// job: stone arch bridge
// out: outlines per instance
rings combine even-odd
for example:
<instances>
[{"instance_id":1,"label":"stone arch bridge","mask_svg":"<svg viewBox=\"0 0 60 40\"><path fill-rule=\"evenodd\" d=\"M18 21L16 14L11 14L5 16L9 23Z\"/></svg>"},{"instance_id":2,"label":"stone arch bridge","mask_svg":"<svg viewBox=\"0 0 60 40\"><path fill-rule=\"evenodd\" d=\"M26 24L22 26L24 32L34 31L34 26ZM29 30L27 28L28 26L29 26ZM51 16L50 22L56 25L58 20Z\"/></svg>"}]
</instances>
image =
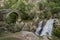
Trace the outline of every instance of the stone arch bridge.
<instances>
[{"instance_id":1,"label":"stone arch bridge","mask_svg":"<svg viewBox=\"0 0 60 40\"><path fill-rule=\"evenodd\" d=\"M18 16L19 19L20 15L20 11L19 10L15 10L14 8L14 10L10 9L2 9L4 10L0 10L0 21L5 20L6 20L6 19L9 15L10 14L13 12L15 12Z\"/></svg>"}]
</instances>

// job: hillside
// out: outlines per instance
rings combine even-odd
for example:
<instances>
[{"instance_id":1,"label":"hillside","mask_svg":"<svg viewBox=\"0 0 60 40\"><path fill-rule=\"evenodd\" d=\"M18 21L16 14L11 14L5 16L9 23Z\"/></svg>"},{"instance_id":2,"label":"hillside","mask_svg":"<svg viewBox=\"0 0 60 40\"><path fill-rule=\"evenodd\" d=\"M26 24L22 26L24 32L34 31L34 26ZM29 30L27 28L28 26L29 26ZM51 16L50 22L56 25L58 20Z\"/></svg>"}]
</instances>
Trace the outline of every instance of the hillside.
<instances>
[{"instance_id":1,"label":"hillside","mask_svg":"<svg viewBox=\"0 0 60 40\"><path fill-rule=\"evenodd\" d=\"M60 40L60 0L0 0L0 36L1 34L0 39L1 40ZM46 35L45 35L41 37L40 35L43 34L45 33L42 33L46 31L47 32ZM52 36L47 36L51 33L47 31L51 31ZM38 31L40 31L36 33L40 34L38 35L34 32ZM50 19L54 19L55 20L50 20ZM42 20L44 22L41 23ZM42 32L41 33L41 34L38 33ZM42 27L41 25L42 24ZM42 29L39 29L40 28ZM52 30L49 30L50 29Z\"/></svg>"}]
</instances>

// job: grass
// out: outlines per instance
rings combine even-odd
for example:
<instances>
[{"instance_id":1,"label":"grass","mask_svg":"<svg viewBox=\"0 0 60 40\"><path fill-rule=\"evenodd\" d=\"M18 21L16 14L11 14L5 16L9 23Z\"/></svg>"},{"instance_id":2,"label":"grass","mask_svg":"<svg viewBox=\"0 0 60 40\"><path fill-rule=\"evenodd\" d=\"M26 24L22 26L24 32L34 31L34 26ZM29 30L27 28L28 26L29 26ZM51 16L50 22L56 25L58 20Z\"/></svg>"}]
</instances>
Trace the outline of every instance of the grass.
<instances>
[{"instance_id":1,"label":"grass","mask_svg":"<svg viewBox=\"0 0 60 40\"><path fill-rule=\"evenodd\" d=\"M21 40L18 38L6 37L8 38L0 38L0 40Z\"/></svg>"},{"instance_id":2,"label":"grass","mask_svg":"<svg viewBox=\"0 0 60 40\"><path fill-rule=\"evenodd\" d=\"M3 37L13 34L13 33L8 32L4 32L0 34L0 37Z\"/></svg>"},{"instance_id":3,"label":"grass","mask_svg":"<svg viewBox=\"0 0 60 40\"><path fill-rule=\"evenodd\" d=\"M52 40L60 40L60 38L59 38L55 36L54 37L53 35Z\"/></svg>"},{"instance_id":4,"label":"grass","mask_svg":"<svg viewBox=\"0 0 60 40\"><path fill-rule=\"evenodd\" d=\"M14 33L8 32L3 32L1 35L0 33L0 37L4 37L14 35L20 35L22 33L18 32Z\"/></svg>"},{"instance_id":5,"label":"grass","mask_svg":"<svg viewBox=\"0 0 60 40\"><path fill-rule=\"evenodd\" d=\"M0 35L0 40L20 40L20 38L12 37L12 35L18 36L19 34L20 36L20 32L15 33L5 32ZM10 38L10 36L11 36L11 37Z\"/></svg>"}]
</instances>

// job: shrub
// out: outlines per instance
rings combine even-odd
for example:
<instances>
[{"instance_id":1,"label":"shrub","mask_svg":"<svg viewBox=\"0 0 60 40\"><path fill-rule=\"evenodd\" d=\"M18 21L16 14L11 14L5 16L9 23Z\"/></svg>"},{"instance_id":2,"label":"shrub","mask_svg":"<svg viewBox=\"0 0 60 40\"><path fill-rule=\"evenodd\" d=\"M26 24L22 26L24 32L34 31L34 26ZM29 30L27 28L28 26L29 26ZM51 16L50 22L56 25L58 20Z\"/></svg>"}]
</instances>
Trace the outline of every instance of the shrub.
<instances>
[{"instance_id":1,"label":"shrub","mask_svg":"<svg viewBox=\"0 0 60 40\"><path fill-rule=\"evenodd\" d=\"M54 13L58 13L60 11L60 7L58 3L50 2L48 3L50 8L51 8L51 12Z\"/></svg>"},{"instance_id":2,"label":"shrub","mask_svg":"<svg viewBox=\"0 0 60 40\"><path fill-rule=\"evenodd\" d=\"M4 38L0 38L0 40L21 40L18 38L11 37L8 37Z\"/></svg>"},{"instance_id":3,"label":"shrub","mask_svg":"<svg viewBox=\"0 0 60 40\"><path fill-rule=\"evenodd\" d=\"M29 15L25 13L23 14L21 14L21 19L24 20L32 20L34 17L34 15Z\"/></svg>"},{"instance_id":4,"label":"shrub","mask_svg":"<svg viewBox=\"0 0 60 40\"><path fill-rule=\"evenodd\" d=\"M23 13L25 14L21 14L21 19L23 20L27 20L29 16L27 15L29 14Z\"/></svg>"},{"instance_id":5,"label":"shrub","mask_svg":"<svg viewBox=\"0 0 60 40\"><path fill-rule=\"evenodd\" d=\"M11 33L19 32L23 29L21 28L23 27L19 26L21 24L17 25L19 24L10 23L12 24L8 24L6 27L8 32L13 32Z\"/></svg>"},{"instance_id":6,"label":"shrub","mask_svg":"<svg viewBox=\"0 0 60 40\"><path fill-rule=\"evenodd\" d=\"M58 13L58 19L60 19L60 13Z\"/></svg>"},{"instance_id":7,"label":"shrub","mask_svg":"<svg viewBox=\"0 0 60 40\"><path fill-rule=\"evenodd\" d=\"M1 34L5 31L3 25L0 25L0 34Z\"/></svg>"},{"instance_id":8,"label":"shrub","mask_svg":"<svg viewBox=\"0 0 60 40\"><path fill-rule=\"evenodd\" d=\"M7 28L6 26L8 32L16 33L14 32L16 32L16 28L13 22L12 24L8 24Z\"/></svg>"},{"instance_id":9,"label":"shrub","mask_svg":"<svg viewBox=\"0 0 60 40\"><path fill-rule=\"evenodd\" d=\"M0 10L4 9L4 7L0 7Z\"/></svg>"},{"instance_id":10,"label":"shrub","mask_svg":"<svg viewBox=\"0 0 60 40\"><path fill-rule=\"evenodd\" d=\"M9 8L17 2L19 0L7 0L9 1L5 1L5 8Z\"/></svg>"},{"instance_id":11,"label":"shrub","mask_svg":"<svg viewBox=\"0 0 60 40\"><path fill-rule=\"evenodd\" d=\"M60 0L47 0L47 2L53 2L57 3L58 2L59 4Z\"/></svg>"},{"instance_id":12,"label":"shrub","mask_svg":"<svg viewBox=\"0 0 60 40\"><path fill-rule=\"evenodd\" d=\"M54 35L58 37L59 39L60 37L60 28L55 28L54 31Z\"/></svg>"},{"instance_id":13,"label":"shrub","mask_svg":"<svg viewBox=\"0 0 60 40\"><path fill-rule=\"evenodd\" d=\"M17 0L19 1L10 8L20 10L21 14L20 15L22 20L26 20L31 19L31 16L27 14L30 14L30 12L33 8L35 6L31 3L29 3L24 0Z\"/></svg>"},{"instance_id":14,"label":"shrub","mask_svg":"<svg viewBox=\"0 0 60 40\"><path fill-rule=\"evenodd\" d=\"M14 25L16 32L20 32L22 29L22 27L16 24L15 23L15 27Z\"/></svg>"},{"instance_id":15,"label":"shrub","mask_svg":"<svg viewBox=\"0 0 60 40\"><path fill-rule=\"evenodd\" d=\"M44 13L40 15L40 18L44 18L46 13L47 16L45 17L48 17L55 14L58 15L59 12L60 14L59 10L60 12L60 5L59 0L48 0L48 2L44 3L45 2L40 2L38 6L39 6L39 9L43 12L44 9L46 11L44 15ZM59 18L60 16L56 16ZM50 12L50 13L49 14L49 12ZM47 15L47 13L48 13L48 14ZM51 14L51 15L50 16L50 14ZM44 16L41 16L42 15Z\"/></svg>"},{"instance_id":16,"label":"shrub","mask_svg":"<svg viewBox=\"0 0 60 40\"><path fill-rule=\"evenodd\" d=\"M41 13L39 17L40 17L40 19L50 18L52 15L52 13L48 12L44 11L46 12Z\"/></svg>"},{"instance_id":17,"label":"shrub","mask_svg":"<svg viewBox=\"0 0 60 40\"><path fill-rule=\"evenodd\" d=\"M38 4L40 10L44 10L45 8L45 4L41 2L39 3Z\"/></svg>"},{"instance_id":18,"label":"shrub","mask_svg":"<svg viewBox=\"0 0 60 40\"><path fill-rule=\"evenodd\" d=\"M3 19L3 15L1 13L0 15L0 21L4 20Z\"/></svg>"}]
</instances>

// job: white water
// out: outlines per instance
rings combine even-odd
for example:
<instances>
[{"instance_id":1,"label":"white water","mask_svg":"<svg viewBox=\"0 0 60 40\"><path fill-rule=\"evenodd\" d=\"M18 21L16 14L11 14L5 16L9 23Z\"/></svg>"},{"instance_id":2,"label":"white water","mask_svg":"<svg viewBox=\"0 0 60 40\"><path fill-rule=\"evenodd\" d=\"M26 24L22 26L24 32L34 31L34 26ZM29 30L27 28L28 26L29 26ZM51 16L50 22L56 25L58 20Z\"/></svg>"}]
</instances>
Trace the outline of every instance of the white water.
<instances>
[{"instance_id":1,"label":"white water","mask_svg":"<svg viewBox=\"0 0 60 40\"><path fill-rule=\"evenodd\" d=\"M38 35L39 35L39 30L40 32L43 21L41 21L40 23L39 21L38 28L36 30L35 34Z\"/></svg>"},{"instance_id":2,"label":"white water","mask_svg":"<svg viewBox=\"0 0 60 40\"><path fill-rule=\"evenodd\" d=\"M41 36L52 36L53 27L54 21L54 19L49 19L46 23L46 24L43 29L40 35ZM39 31L40 31L42 23L39 23L38 29L37 27L35 34L36 33L37 35Z\"/></svg>"}]
</instances>

